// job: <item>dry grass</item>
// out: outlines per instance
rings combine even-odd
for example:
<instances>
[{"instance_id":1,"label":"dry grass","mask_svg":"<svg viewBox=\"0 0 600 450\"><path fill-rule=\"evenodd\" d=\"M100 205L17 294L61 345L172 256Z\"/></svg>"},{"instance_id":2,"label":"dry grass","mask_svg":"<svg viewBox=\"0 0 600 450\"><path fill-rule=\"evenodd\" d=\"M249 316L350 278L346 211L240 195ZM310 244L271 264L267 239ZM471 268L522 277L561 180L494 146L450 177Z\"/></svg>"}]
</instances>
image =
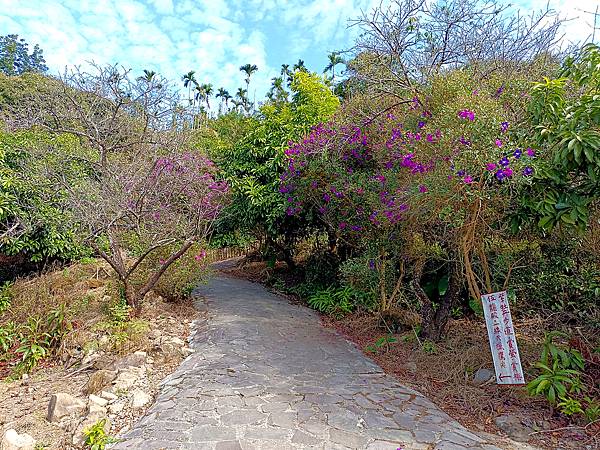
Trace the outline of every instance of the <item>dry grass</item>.
<instances>
[{"instance_id":1,"label":"dry grass","mask_svg":"<svg viewBox=\"0 0 600 450\"><path fill-rule=\"evenodd\" d=\"M100 260L96 260L92 262L75 264L60 270L50 271L38 276L17 280L11 289L12 298L10 308L0 316L0 324L12 321L19 323L25 323L29 317L45 317L48 312L63 304L75 316L77 321L76 325L81 326L88 321L97 319L100 313L106 310L106 306L112 299L115 294L115 283L107 263Z\"/></svg>"}]
</instances>

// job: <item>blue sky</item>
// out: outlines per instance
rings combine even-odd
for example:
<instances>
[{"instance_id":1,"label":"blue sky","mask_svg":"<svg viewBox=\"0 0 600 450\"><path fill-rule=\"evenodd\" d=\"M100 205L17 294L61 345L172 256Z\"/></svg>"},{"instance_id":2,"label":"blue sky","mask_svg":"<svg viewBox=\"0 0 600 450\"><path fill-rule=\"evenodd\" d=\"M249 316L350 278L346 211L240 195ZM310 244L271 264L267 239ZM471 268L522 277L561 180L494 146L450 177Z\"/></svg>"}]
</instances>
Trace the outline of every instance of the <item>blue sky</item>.
<instances>
[{"instance_id":1,"label":"blue sky","mask_svg":"<svg viewBox=\"0 0 600 450\"><path fill-rule=\"evenodd\" d=\"M223 86L233 92L244 83L238 67L246 63L256 64L260 69L253 79L250 92L261 98L269 86L271 78L278 75L282 63L294 64L301 57L311 70L321 72L327 61L327 52L350 47L358 30L346 28L348 20L379 4L378 0L71 0L0 0L0 35L16 33L32 43L38 43L44 50L47 62L52 72L62 71L65 66L82 65L91 60L100 63L119 63L139 74L145 69L154 70L179 83L182 74L193 69L199 82L211 82L215 88ZM576 19L568 23L564 30L569 40L575 41L591 34L593 17L582 11L593 11L600 0L550 0L550 4L565 17ZM528 11L545 4L547 0L518 0L511 3L521 5Z\"/></svg>"}]
</instances>

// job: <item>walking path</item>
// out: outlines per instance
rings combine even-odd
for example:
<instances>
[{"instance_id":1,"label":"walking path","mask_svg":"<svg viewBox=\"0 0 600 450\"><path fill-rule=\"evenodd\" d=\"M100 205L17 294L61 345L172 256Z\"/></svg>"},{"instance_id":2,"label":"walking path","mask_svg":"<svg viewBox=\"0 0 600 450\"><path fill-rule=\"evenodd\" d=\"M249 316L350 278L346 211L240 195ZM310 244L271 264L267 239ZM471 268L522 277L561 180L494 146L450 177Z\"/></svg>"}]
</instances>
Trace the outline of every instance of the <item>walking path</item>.
<instances>
[{"instance_id":1,"label":"walking path","mask_svg":"<svg viewBox=\"0 0 600 450\"><path fill-rule=\"evenodd\" d=\"M304 448L331 449L428 449L445 450L469 448L491 450L497 448L466 429L417 392L401 385L341 336L321 325L317 314L304 307L291 304L283 298L268 292L262 285L218 275L209 285L197 289L195 293L206 300L198 305L208 309L210 317L207 322L197 324L190 343L196 352L187 358L176 372L166 379L155 404L114 449L275 449L279 450Z\"/></svg>"}]
</instances>

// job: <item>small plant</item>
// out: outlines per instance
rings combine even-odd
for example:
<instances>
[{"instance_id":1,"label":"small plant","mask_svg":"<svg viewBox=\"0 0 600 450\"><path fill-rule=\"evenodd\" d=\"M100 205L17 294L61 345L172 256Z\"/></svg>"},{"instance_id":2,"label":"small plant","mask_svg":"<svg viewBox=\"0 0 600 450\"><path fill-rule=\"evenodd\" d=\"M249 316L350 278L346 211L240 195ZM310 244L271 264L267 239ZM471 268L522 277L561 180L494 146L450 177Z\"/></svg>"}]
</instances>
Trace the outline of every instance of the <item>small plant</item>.
<instances>
[{"instance_id":1,"label":"small plant","mask_svg":"<svg viewBox=\"0 0 600 450\"><path fill-rule=\"evenodd\" d=\"M583 410L582 407L581 402L576 399L569 397L562 397L557 405L558 409L565 415L570 416L576 414L583 414Z\"/></svg>"},{"instance_id":2,"label":"small plant","mask_svg":"<svg viewBox=\"0 0 600 450\"><path fill-rule=\"evenodd\" d=\"M386 353L390 348L390 344L398 343L398 339L391 334L380 337L375 341L373 345L369 345L365 347L365 351L372 353L376 353L384 347L386 348Z\"/></svg>"},{"instance_id":3,"label":"small plant","mask_svg":"<svg viewBox=\"0 0 600 450\"><path fill-rule=\"evenodd\" d=\"M7 282L0 286L0 314L7 310L10 306L12 297L11 288L13 283Z\"/></svg>"},{"instance_id":4,"label":"small plant","mask_svg":"<svg viewBox=\"0 0 600 450\"><path fill-rule=\"evenodd\" d=\"M583 412L587 422L590 423L600 420L600 403L595 399L585 396L584 400L586 404L585 408Z\"/></svg>"},{"instance_id":5,"label":"small plant","mask_svg":"<svg viewBox=\"0 0 600 450\"><path fill-rule=\"evenodd\" d=\"M18 337L17 332L17 326L14 322L10 321L0 326L0 354L5 354L13 347L16 342Z\"/></svg>"},{"instance_id":6,"label":"small plant","mask_svg":"<svg viewBox=\"0 0 600 450\"><path fill-rule=\"evenodd\" d=\"M528 393L533 396L544 395L552 405L556 405L558 399L566 399L567 397L567 386L571 388L572 392L584 390L578 381L580 374L584 367L584 361L582 356L577 350L558 347L552 340L558 336L565 336L564 333L556 332L551 332L546 335L540 360L534 366L543 372L527 385ZM567 404L563 401L563 407L573 408L572 402Z\"/></svg>"},{"instance_id":7,"label":"small plant","mask_svg":"<svg viewBox=\"0 0 600 450\"><path fill-rule=\"evenodd\" d=\"M91 450L104 450L107 445L118 441L112 437L107 435L105 429L106 419L102 419L97 422L88 428L83 431L85 438L84 444Z\"/></svg>"},{"instance_id":8,"label":"small plant","mask_svg":"<svg viewBox=\"0 0 600 450\"><path fill-rule=\"evenodd\" d=\"M334 315L340 317L350 313L354 310L355 304L354 302L355 292L349 285L342 288L335 288L331 286L326 289L318 291L308 298L307 302L310 307L328 315Z\"/></svg>"},{"instance_id":9,"label":"small plant","mask_svg":"<svg viewBox=\"0 0 600 450\"><path fill-rule=\"evenodd\" d=\"M430 354L435 354L437 350L435 343L429 340L426 340L422 343L421 348L425 353Z\"/></svg>"}]
</instances>

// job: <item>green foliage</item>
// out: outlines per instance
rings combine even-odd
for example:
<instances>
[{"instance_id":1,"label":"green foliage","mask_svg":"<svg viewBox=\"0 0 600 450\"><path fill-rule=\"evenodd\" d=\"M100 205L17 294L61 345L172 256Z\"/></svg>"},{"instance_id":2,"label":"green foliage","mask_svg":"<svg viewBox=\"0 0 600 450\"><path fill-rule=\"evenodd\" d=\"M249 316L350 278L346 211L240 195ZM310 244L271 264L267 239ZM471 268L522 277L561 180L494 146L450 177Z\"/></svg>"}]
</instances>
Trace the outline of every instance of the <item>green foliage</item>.
<instances>
[{"instance_id":1,"label":"green foliage","mask_svg":"<svg viewBox=\"0 0 600 450\"><path fill-rule=\"evenodd\" d=\"M347 286L340 288L336 288L331 286L325 289L319 290L308 298L307 302L310 307L322 313L339 317L349 314L355 309L356 303L356 293L351 287Z\"/></svg>"},{"instance_id":2,"label":"green foliage","mask_svg":"<svg viewBox=\"0 0 600 450\"><path fill-rule=\"evenodd\" d=\"M274 242L282 238L285 246L289 246L301 224L297 219L292 220L286 216L287 198L279 193L280 176L284 171L286 162L284 152L288 145L289 141L299 139L309 131L311 127L329 119L338 107L339 101L331 92L319 76L303 71L298 71L294 74L291 86L293 96L291 101L276 101L268 102L261 106L258 116L250 120L250 129L243 138L234 145L232 150L215 156L232 190L233 200L228 212L227 224L231 227L250 232L257 236L268 235Z\"/></svg>"},{"instance_id":3,"label":"green foliage","mask_svg":"<svg viewBox=\"0 0 600 450\"><path fill-rule=\"evenodd\" d=\"M88 449L93 450L104 450L108 444L118 442L118 440L106 434L105 428L106 424L106 419L102 419L97 422L83 431L85 438L84 443Z\"/></svg>"},{"instance_id":4,"label":"green foliage","mask_svg":"<svg viewBox=\"0 0 600 450\"><path fill-rule=\"evenodd\" d=\"M0 241L0 252L10 255L25 253L31 261L36 262L49 258L58 258L66 260L75 259L89 254L89 250L76 243L74 236L75 230L68 227L68 212L64 207L65 193L55 190L44 171L44 165L56 157L49 153L46 160L34 160L30 150L56 146L75 156L80 150L78 140L72 136L54 135L38 130L28 130L9 133L0 131L0 224L0 234L5 234ZM76 183L77 178L85 174L76 159L60 161L63 166L70 167L71 183Z\"/></svg>"},{"instance_id":5,"label":"green foliage","mask_svg":"<svg viewBox=\"0 0 600 450\"><path fill-rule=\"evenodd\" d=\"M43 55L43 50L36 44L30 54L29 51L29 44L17 35L10 35L0 36L0 72L10 76L19 75L26 72L36 72L43 73L48 70Z\"/></svg>"},{"instance_id":6,"label":"green foliage","mask_svg":"<svg viewBox=\"0 0 600 450\"><path fill-rule=\"evenodd\" d=\"M7 310L10 306L12 296L11 291L12 283L6 282L0 285L0 314Z\"/></svg>"},{"instance_id":7,"label":"green foliage","mask_svg":"<svg viewBox=\"0 0 600 450\"><path fill-rule=\"evenodd\" d=\"M53 351L59 347L64 336L72 330L72 324L68 316L68 311L64 305L60 305L47 313L47 317L29 317L27 321L19 326L9 323L4 326L0 332L0 346L5 354L3 359L8 359L13 345L18 343L19 345L13 353L21 358L15 369L16 374L32 371L40 361L51 355Z\"/></svg>"},{"instance_id":8,"label":"green foliage","mask_svg":"<svg viewBox=\"0 0 600 450\"><path fill-rule=\"evenodd\" d=\"M530 109L531 120L535 127L538 144L543 147L544 164L536 174L536 183L529 195L523 198L524 206L538 215L538 226L545 230L551 230L556 227L584 229L588 224L590 203L600 198L600 47L594 44L588 44L574 57L567 59L560 78L555 79L545 78L543 82L535 84L531 92L532 98Z\"/></svg>"},{"instance_id":9,"label":"green foliage","mask_svg":"<svg viewBox=\"0 0 600 450\"><path fill-rule=\"evenodd\" d=\"M551 405L556 405L558 399L563 399L563 404L566 400L568 387L572 387L577 385L577 380L584 367L584 362L580 353L576 350L557 346L553 341L554 337L565 336L564 333L556 332L551 332L546 335L540 359L535 365L542 373L527 385L528 393L533 396L544 395ZM572 407L572 403L568 404Z\"/></svg>"},{"instance_id":10,"label":"green foliage","mask_svg":"<svg viewBox=\"0 0 600 450\"><path fill-rule=\"evenodd\" d=\"M374 353L378 353L384 346L386 351L389 351L390 345L398 342L398 339L391 334L387 334L389 335L382 336L375 340L375 341L372 345L368 345L364 348L366 352Z\"/></svg>"}]
</instances>

